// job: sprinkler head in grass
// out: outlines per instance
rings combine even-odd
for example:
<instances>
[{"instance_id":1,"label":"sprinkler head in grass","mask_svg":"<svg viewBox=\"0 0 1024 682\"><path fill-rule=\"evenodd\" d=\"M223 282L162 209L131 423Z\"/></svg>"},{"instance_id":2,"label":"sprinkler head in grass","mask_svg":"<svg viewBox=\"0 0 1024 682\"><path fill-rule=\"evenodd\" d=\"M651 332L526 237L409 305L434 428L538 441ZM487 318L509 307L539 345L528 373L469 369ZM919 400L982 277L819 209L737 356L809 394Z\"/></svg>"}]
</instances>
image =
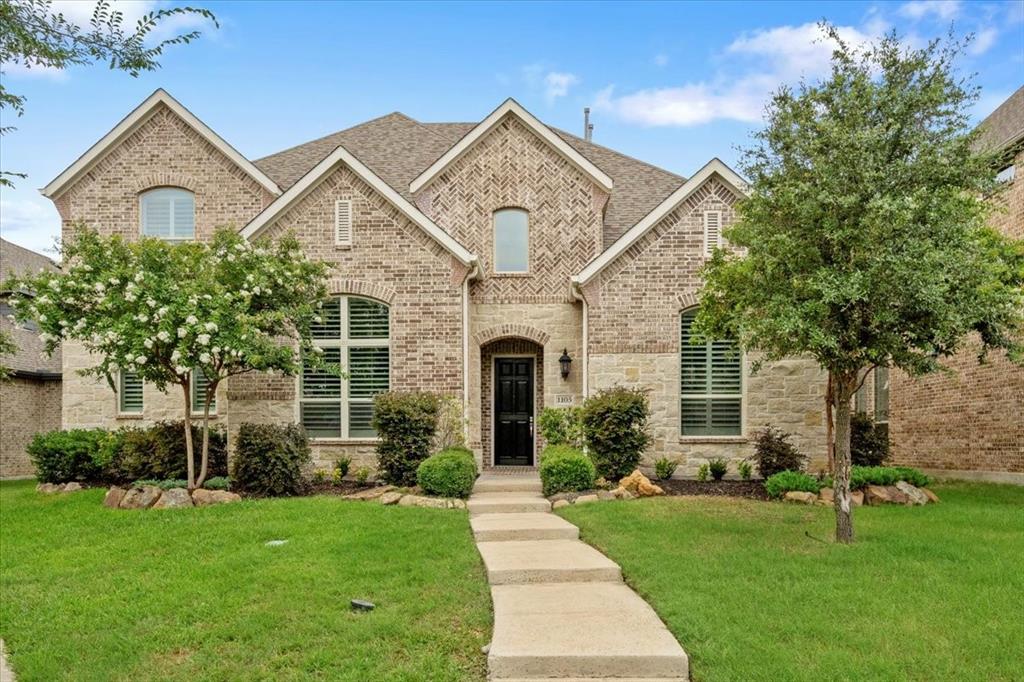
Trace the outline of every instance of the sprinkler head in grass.
<instances>
[{"instance_id":1,"label":"sprinkler head in grass","mask_svg":"<svg viewBox=\"0 0 1024 682\"><path fill-rule=\"evenodd\" d=\"M276 540L271 540L266 542L264 546L273 547L282 546L289 541L285 539L278 539Z\"/></svg>"},{"instance_id":2,"label":"sprinkler head in grass","mask_svg":"<svg viewBox=\"0 0 1024 682\"><path fill-rule=\"evenodd\" d=\"M357 599L353 599L350 601L352 610L357 611L370 611L374 609L375 605L371 602L364 600Z\"/></svg>"}]
</instances>

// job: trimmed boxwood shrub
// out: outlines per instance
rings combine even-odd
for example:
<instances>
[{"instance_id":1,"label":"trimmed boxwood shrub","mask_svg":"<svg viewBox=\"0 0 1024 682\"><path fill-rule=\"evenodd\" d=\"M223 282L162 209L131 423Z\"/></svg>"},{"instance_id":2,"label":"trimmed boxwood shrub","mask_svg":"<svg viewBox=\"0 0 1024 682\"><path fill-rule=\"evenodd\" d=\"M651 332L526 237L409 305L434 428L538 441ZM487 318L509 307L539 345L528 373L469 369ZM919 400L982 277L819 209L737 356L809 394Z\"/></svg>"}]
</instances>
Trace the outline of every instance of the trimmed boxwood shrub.
<instances>
[{"instance_id":1,"label":"trimmed boxwood shrub","mask_svg":"<svg viewBox=\"0 0 1024 682\"><path fill-rule=\"evenodd\" d=\"M387 483L405 486L415 485L418 465L429 456L438 421L439 399L435 394L422 392L385 392L377 395L374 399L373 425L381 439L377 446L378 472Z\"/></svg>"},{"instance_id":2,"label":"trimmed boxwood shrub","mask_svg":"<svg viewBox=\"0 0 1024 682\"><path fill-rule=\"evenodd\" d=\"M286 496L300 494L305 488L304 469L311 464L311 453L306 433L300 425L294 424L281 425L244 423L240 425L234 457L234 471L231 479L233 487L251 494L265 496Z\"/></svg>"},{"instance_id":3,"label":"trimmed boxwood shrub","mask_svg":"<svg viewBox=\"0 0 1024 682\"><path fill-rule=\"evenodd\" d=\"M767 425L765 428L756 434L754 459L761 477L767 479L777 473L784 471L800 471L803 467L807 457L799 452L793 444L788 441L792 435Z\"/></svg>"},{"instance_id":4,"label":"trimmed boxwood shrub","mask_svg":"<svg viewBox=\"0 0 1024 682\"><path fill-rule=\"evenodd\" d=\"M918 470L910 467L873 467L851 466L850 489L860 489L870 485L876 485L885 486L894 485L901 480L917 487L926 487L931 480L927 476Z\"/></svg>"},{"instance_id":5,"label":"trimmed boxwood shrub","mask_svg":"<svg viewBox=\"0 0 1024 682\"><path fill-rule=\"evenodd\" d=\"M562 492L572 492L592 489L595 483L596 473L594 464L583 452L566 445L547 446L542 455L539 471L544 495L551 495Z\"/></svg>"},{"instance_id":6,"label":"trimmed boxwood shrub","mask_svg":"<svg viewBox=\"0 0 1024 682\"><path fill-rule=\"evenodd\" d=\"M187 467L184 421L172 421L160 421L147 428L126 427L113 432L106 444L105 457L106 461L104 478L110 482L127 483L140 479L153 480L186 479ZM210 427L209 439L208 477L221 477L228 475L226 433L222 427ZM202 434L200 426L192 424L195 472L199 472L201 461Z\"/></svg>"},{"instance_id":7,"label":"trimmed boxwood shrub","mask_svg":"<svg viewBox=\"0 0 1024 682\"><path fill-rule=\"evenodd\" d=\"M764 483L765 488L769 496L773 498L780 498L786 493L792 491L802 491L818 494L823 484L816 478L801 472L788 470L776 473L767 478Z\"/></svg>"},{"instance_id":8,"label":"trimmed boxwood shrub","mask_svg":"<svg viewBox=\"0 0 1024 682\"><path fill-rule=\"evenodd\" d=\"M26 450L34 466L39 480L46 483L63 483L75 481L103 481L107 441L110 437L108 430L98 429L74 429L66 431L60 430L37 434L28 445Z\"/></svg>"},{"instance_id":9,"label":"trimmed boxwood shrub","mask_svg":"<svg viewBox=\"0 0 1024 682\"><path fill-rule=\"evenodd\" d=\"M889 447L888 430L885 425L876 424L870 415L856 412L851 418L851 461L853 465L877 467L882 465L889 457Z\"/></svg>"},{"instance_id":10,"label":"trimmed boxwood shrub","mask_svg":"<svg viewBox=\"0 0 1024 682\"><path fill-rule=\"evenodd\" d=\"M452 447L435 454L422 461L417 470L417 482L426 493L439 496L463 498L468 497L475 481L477 473L476 464L472 453L464 447Z\"/></svg>"},{"instance_id":11,"label":"trimmed boxwood shrub","mask_svg":"<svg viewBox=\"0 0 1024 682\"><path fill-rule=\"evenodd\" d=\"M644 451L651 441L648 425L650 410L646 393L642 390L618 386L600 391L586 400L582 409L582 420L589 453L598 474L610 481L616 481L628 475L637 468Z\"/></svg>"}]
</instances>

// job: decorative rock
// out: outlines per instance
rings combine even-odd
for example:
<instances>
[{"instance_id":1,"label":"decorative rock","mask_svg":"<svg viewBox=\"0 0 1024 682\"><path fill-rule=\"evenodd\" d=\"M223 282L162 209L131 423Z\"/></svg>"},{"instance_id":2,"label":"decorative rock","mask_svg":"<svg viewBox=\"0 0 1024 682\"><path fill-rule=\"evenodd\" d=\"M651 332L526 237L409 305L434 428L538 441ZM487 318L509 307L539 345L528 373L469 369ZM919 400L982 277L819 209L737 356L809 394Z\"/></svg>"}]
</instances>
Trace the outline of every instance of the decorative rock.
<instances>
[{"instance_id":1,"label":"decorative rock","mask_svg":"<svg viewBox=\"0 0 1024 682\"><path fill-rule=\"evenodd\" d=\"M447 504L448 508L455 509L466 509L466 502L461 499L452 498L447 500Z\"/></svg>"},{"instance_id":2,"label":"decorative rock","mask_svg":"<svg viewBox=\"0 0 1024 682\"><path fill-rule=\"evenodd\" d=\"M53 494L62 491L62 486L58 484L48 483L39 483L36 488L37 492L45 494Z\"/></svg>"},{"instance_id":3,"label":"decorative rock","mask_svg":"<svg viewBox=\"0 0 1024 682\"><path fill-rule=\"evenodd\" d=\"M192 499L195 506L207 506L225 503L240 501L241 497L237 494L226 491L218 490L197 489L192 492Z\"/></svg>"},{"instance_id":4,"label":"decorative rock","mask_svg":"<svg viewBox=\"0 0 1024 682\"><path fill-rule=\"evenodd\" d=\"M927 488L920 488L920 491L925 494L925 495L931 503L937 503L940 501L938 497L934 492Z\"/></svg>"},{"instance_id":5,"label":"decorative rock","mask_svg":"<svg viewBox=\"0 0 1024 682\"><path fill-rule=\"evenodd\" d=\"M785 493L784 500L788 502L792 502L806 504L812 504L817 500L817 496L813 493L804 491L790 491Z\"/></svg>"},{"instance_id":6,"label":"decorative rock","mask_svg":"<svg viewBox=\"0 0 1024 682\"><path fill-rule=\"evenodd\" d=\"M575 500L575 504L584 504L593 502L597 502L600 498L597 494L588 494L579 496Z\"/></svg>"},{"instance_id":7,"label":"decorative rock","mask_svg":"<svg viewBox=\"0 0 1024 682\"><path fill-rule=\"evenodd\" d=\"M384 486L378 486L355 493L343 496L343 499L354 500L372 500L377 499L385 494L394 490L394 486L386 485Z\"/></svg>"},{"instance_id":8,"label":"decorative rock","mask_svg":"<svg viewBox=\"0 0 1024 682\"><path fill-rule=\"evenodd\" d=\"M597 494L598 498L603 501L608 500L612 500L617 499L613 491L607 490L600 490Z\"/></svg>"},{"instance_id":9,"label":"decorative rock","mask_svg":"<svg viewBox=\"0 0 1024 682\"><path fill-rule=\"evenodd\" d=\"M851 498L854 506L862 506L864 503L864 495L863 491L857 490L851 492Z\"/></svg>"},{"instance_id":10,"label":"decorative rock","mask_svg":"<svg viewBox=\"0 0 1024 682\"><path fill-rule=\"evenodd\" d=\"M64 485L61 492L73 492L82 490L83 488L80 483L76 482L69 482Z\"/></svg>"},{"instance_id":11,"label":"decorative rock","mask_svg":"<svg viewBox=\"0 0 1024 682\"><path fill-rule=\"evenodd\" d=\"M157 502L163 492L155 486L145 486L142 488L133 488L127 491L120 503L119 508L124 509L147 509Z\"/></svg>"},{"instance_id":12,"label":"decorative rock","mask_svg":"<svg viewBox=\"0 0 1024 682\"><path fill-rule=\"evenodd\" d=\"M823 503L828 504L834 504L834 492L833 488L822 488L819 492L819 498Z\"/></svg>"},{"instance_id":13,"label":"decorative rock","mask_svg":"<svg viewBox=\"0 0 1024 682\"><path fill-rule=\"evenodd\" d=\"M658 486L653 484L638 468L628 476L620 480L619 487L623 488L641 497L664 495L664 490Z\"/></svg>"},{"instance_id":14,"label":"decorative rock","mask_svg":"<svg viewBox=\"0 0 1024 682\"><path fill-rule=\"evenodd\" d=\"M126 493L125 489L116 486L110 488L107 492L104 498L103 503L104 506L110 508L118 508L120 505Z\"/></svg>"},{"instance_id":15,"label":"decorative rock","mask_svg":"<svg viewBox=\"0 0 1024 682\"><path fill-rule=\"evenodd\" d=\"M184 488L173 488L164 491L159 500L152 506L155 509L178 508L194 506L193 501L188 491Z\"/></svg>"},{"instance_id":16,"label":"decorative rock","mask_svg":"<svg viewBox=\"0 0 1024 682\"><path fill-rule=\"evenodd\" d=\"M385 505L392 505L398 503L404 495L402 493L394 491L389 491L378 497L380 504Z\"/></svg>"},{"instance_id":17,"label":"decorative rock","mask_svg":"<svg viewBox=\"0 0 1024 682\"><path fill-rule=\"evenodd\" d=\"M917 505L926 505L929 501L929 497L920 489L905 481L898 481L895 487L902 492L909 498L910 504Z\"/></svg>"},{"instance_id":18,"label":"decorative rock","mask_svg":"<svg viewBox=\"0 0 1024 682\"><path fill-rule=\"evenodd\" d=\"M865 503L870 505L891 504L910 504L910 499L905 493L894 486L884 486L868 485L865 490Z\"/></svg>"},{"instance_id":19,"label":"decorative rock","mask_svg":"<svg viewBox=\"0 0 1024 682\"><path fill-rule=\"evenodd\" d=\"M557 499L552 504L552 509L558 509L569 506L570 502L566 499Z\"/></svg>"},{"instance_id":20,"label":"decorative rock","mask_svg":"<svg viewBox=\"0 0 1024 682\"><path fill-rule=\"evenodd\" d=\"M443 509L448 507L448 500L441 498L436 498L409 494L411 495L405 495L397 502L398 506L412 506L430 508L439 508Z\"/></svg>"}]
</instances>

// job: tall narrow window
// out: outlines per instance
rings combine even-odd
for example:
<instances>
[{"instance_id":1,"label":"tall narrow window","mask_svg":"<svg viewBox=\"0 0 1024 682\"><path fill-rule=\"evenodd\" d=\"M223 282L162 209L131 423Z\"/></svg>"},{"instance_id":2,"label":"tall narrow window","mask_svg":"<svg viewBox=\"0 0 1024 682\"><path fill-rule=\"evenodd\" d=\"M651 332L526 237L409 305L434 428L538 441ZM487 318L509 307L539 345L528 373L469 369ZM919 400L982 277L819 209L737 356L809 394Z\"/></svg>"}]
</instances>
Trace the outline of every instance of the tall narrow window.
<instances>
[{"instance_id":1,"label":"tall narrow window","mask_svg":"<svg viewBox=\"0 0 1024 682\"><path fill-rule=\"evenodd\" d=\"M529 217L527 211L520 209L502 209L494 213L494 271L500 273L524 273L529 271Z\"/></svg>"},{"instance_id":2,"label":"tall narrow window","mask_svg":"<svg viewBox=\"0 0 1024 682\"><path fill-rule=\"evenodd\" d=\"M690 343L693 337L692 326L696 313L694 308L683 313L681 317L681 337L680 356L681 378L681 431L683 436L737 436L742 434L742 355L736 342L729 340L717 340L700 344Z\"/></svg>"},{"instance_id":3,"label":"tall narrow window","mask_svg":"<svg viewBox=\"0 0 1024 682\"><path fill-rule=\"evenodd\" d=\"M194 195L189 191L178 188L165 187L151 190L142 194L140 198L141 229L144 236L152 236L171 241L191 240L195 238L195 210Z\"/></svg>"},{"instance_id":4,"label":"tall narrow window","mask_svg":"<svg viewBox=\"0 0 1024 682\"><path fill-rule=\"evenodd\" d=\"M889 416L889 371L888 367L877 367L874 371L874 418L877 423L887 423Z\"/></svg>"},{"instance_id":5,"label":"tall narrow window","mask_svg":"<svg viewBox=\"0 0 1024 682\"><path fill-rule=\"evenodd\" d=\"M322 356L327 364L341 365L347 377L341 378L307 364L302 373L300 410L302 422L311 438L373 438L377 435L372 426L374 396L390 389L389 308L382 303L358 297L339 297L332 300L321 313L321 321L312 328L313 341L322 351Z\"/></svg>"},{"instance_id":6,"label":"tall narrow window","mask_svg":"<svg viewBox=\"0 0 1024 682\"><path fill-rule=\"evenodd\" d=\"M206 393L209 383L206 373L200 368L195 368L192 373L191 384L192 391L191 404L192 413L201 414L204 410L204 405L206 398ZM216 414L216 396L211 396L210 409L210 414Z\"/></svg>"},{"instance_id":7,"label":"tall narrow window","mask_svg":"<svg viewBox=\"0 0 1024 682\"><path fill-rule=\"evenodd\" d=\"M137 373L123 370L119 373L118 398L118 412L124 414L138 414L143 412L143 382L141 377Z\"/></svg>"}]
</instances>

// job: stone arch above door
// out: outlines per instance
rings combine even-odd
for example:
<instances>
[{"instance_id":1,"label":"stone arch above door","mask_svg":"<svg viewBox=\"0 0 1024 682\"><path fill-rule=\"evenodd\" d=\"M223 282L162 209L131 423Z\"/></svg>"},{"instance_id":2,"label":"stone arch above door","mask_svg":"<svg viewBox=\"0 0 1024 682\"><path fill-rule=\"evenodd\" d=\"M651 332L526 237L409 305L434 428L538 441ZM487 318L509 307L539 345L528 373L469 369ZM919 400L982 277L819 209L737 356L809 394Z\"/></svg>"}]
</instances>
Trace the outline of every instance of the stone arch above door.
<instances>
[{"instance_id":1,"label":"stone arch above door","mask_svg":"<svg viewBox=\"0 0 1024 682\"><path fill-rule=\"evenodd\" d=\"M544 347L550 339L549 334L535 327L520 323L507 323L492 326L480 331L473 335L473 341L476 346L482 346L496 340L508 338L519 338L528 340Z\"/></svg>"}]
</instances>

